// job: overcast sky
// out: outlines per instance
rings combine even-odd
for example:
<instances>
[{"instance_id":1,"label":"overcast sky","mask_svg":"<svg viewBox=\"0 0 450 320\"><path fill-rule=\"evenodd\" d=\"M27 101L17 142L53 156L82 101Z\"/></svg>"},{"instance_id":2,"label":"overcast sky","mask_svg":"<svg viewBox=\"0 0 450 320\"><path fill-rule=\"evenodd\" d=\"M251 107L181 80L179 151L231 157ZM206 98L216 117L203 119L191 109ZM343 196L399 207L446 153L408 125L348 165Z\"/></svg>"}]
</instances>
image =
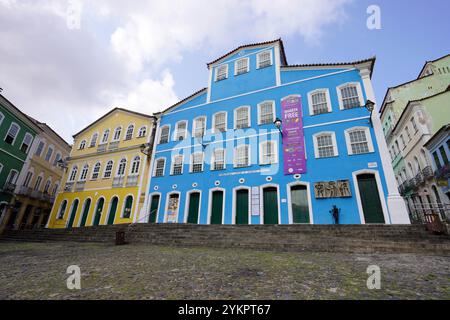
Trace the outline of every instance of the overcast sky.
<instances>
[{"instance_id":1,"label":"overcast sky","mask_svg":"<svg viewBox=\"0 0 450 320\"><path fill-rule=\"evenodd\" d=\"M242 44L283 38L289 63L343 62L362 59L377 55L377 63L373 79L378 101L382 101L387 87L405 82L417 76L425 61L435 59L450 52L449 32L450 28L450 1L432 0L423 1L309 0L183 0L176 1L116 0L0 0L0 87L4 89L3 94L22 110L41 121L49 124L71 144L72 135L114 107L123 107L150 114L161 110L207 85L207 63ZM369 30L366 25L367 7L376 3L381 9L381 30Z\"/></svg>"}]
</instances>

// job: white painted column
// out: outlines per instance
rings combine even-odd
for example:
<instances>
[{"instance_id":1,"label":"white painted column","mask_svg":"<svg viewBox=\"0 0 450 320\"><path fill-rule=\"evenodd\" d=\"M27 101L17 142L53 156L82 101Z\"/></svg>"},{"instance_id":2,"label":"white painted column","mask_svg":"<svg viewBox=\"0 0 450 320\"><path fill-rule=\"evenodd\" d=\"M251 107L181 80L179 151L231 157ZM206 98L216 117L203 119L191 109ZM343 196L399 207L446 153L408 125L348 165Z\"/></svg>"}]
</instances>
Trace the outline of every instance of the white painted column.
<instances>
[{"instance_id":1,"label":"white painted column","mask_svg":"<svg viewBox=\"0 0 450 320\"><path fill-rule=\"evenodd\" d=\"M375 107L372 117L373 126L381 160L388 191L387 201L388 209L392 225L393 224L410 224L410 220L404 200L399 193L397 184L394 172L389 155L387 144L383 133L381 121L378 115L377 107ZM360 72L363 82L367 98L372 101L377 105L375 96L370 76L370 69L362 69Z\"/></svg>"}]
</instances>

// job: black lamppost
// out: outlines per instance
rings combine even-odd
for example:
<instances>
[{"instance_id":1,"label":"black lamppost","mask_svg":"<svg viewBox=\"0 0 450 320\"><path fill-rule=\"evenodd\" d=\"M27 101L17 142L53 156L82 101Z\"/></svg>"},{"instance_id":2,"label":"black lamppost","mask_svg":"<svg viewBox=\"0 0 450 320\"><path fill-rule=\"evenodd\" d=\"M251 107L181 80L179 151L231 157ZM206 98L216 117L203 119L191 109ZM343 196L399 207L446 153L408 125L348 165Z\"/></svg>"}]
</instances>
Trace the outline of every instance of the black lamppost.
<instances>
[{"instance_id":1,"label":"black lamppost","mask_svg":"<svg viewBox=\"0 0 450 320\"><path fill-rule=\"evenodd\" d=\"M151 144L149 143L145 143L147 144L142 144L140 147L140 149L141 153L142 153L148 156L150 155L152 151L151 148Z\"/></svg>"},{"instance_id":2,"label":"black lamppost","mask_svg":"<svg viewBox=\"0 0 450 320\"><path fill-rule=\"evenodd\" d=\"M61 159L56 162L58 167L63 168L61 169L67 170L68 168L67 161L64 159L65 160Z\"/></svg>"},{"instance_id":3,"label":"black lamppost","mask_svg":"<svg viewBox=\"0 0 450 320\"><path fill-rule=\"evenodd\" d=\"M278 118L276 118L276 121L275 119L274 124L279 131L282 137L283 137L282 126L282 120Z\"/></svg>"},{"instance_id":4,"label":"black lamppost","mask_svg":"<svg viewBox=\"0 0 450 320\"><path fill-rule=\"evenodd\" d=\"M366 105L365 103L365 107L370 113L370 123L373 128L372 115L375 107L375 103L370 100L367 100Z\"/></svg>"}]
</instances>

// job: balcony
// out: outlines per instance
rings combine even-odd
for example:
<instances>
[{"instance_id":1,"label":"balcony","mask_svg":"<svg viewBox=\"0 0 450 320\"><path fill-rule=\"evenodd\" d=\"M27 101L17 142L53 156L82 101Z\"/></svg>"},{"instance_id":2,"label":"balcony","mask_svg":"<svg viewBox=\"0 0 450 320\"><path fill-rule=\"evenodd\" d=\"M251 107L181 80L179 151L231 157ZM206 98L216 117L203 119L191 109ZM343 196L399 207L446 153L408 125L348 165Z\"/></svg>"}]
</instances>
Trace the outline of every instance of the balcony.
<instances>
[{"instance_id":1,"label":"balcony","mask_svg":"<svg viewBox=\"0 0 450 320\"><path fill-rule=\"evenodd\" d=\"M16 184L11 183L7 182L6 182L3 189L3 192L8 193L14 193L15 187L16 189Z\"/></svg>"},{"instance_id":2,"label":"balcony","mask_svg":"<svg viewBox=\"0 0 450 320\"><path fill-rule=\"evenodd\" d=\"M66 184L64 188L64 192L72 192L74 184L74 182L70 182L66 183Z\"/></svg>"},{"instance_id":3,"label":"balcony","mask_svg":"<svg viewBox=\"0 0 450 320\"><path fill-rule=\"evenodd\" d=\"M105 152L107 149L107 144L100 144L97 149L97 152Z\"/></svg>"},{"instance_id":4,"label":"balcony","mask_svg":"<svg viewBox=\"0 0 450 320\"><path fill-rule=\"evenodd\" d=\"M32 194L33 190L30 188L25 186L21 186L23 187L20 187L19 193L20 195L29 196Z\"/></svg>"},{"instance_id":5,"label":"balcony","mask_svg":"<svg viewBox=\"0 0 450 320\"><path fill-rule=\"evenodd\" d=\"M43 193L41 191L37 190L33 190L31 193L31 198L38 199L40 200L43 199Z\"/></svg>"},{"instance_id":6,"label":"balcony","mask_svg":"<svg viewBox=\"0 0 450 320\"><path fill-rule=\"evenodd\" d=\"M133 187L138 185L138 180L139 176L129 176L127 180L126 186L129 187Z\"/></svg>"},{"instance_id":7,"label":"balcony","mask_svg":"<svg viewBox=\"0 0 450 320\"><path fill-rule=\"evenodd\" d=\"M79 181L76 183L75 190L76 192L83 191L85 188L86 181Z\"/></svg>"},{"instance_id":8,"label":"balcony","mask_svg":"<svg viewBox=\"0 0 450 320\"><path fill-rule=\"evenodd\" d=\"M420 172L415 176L414 181L415 179L415 184L416 186L420 186L424 181L423 176L421 172Z\"/></svg>"},{"instance_id":9,"label":"balcony","mask_svg":"<svg viewBox=\"0 0 450 320\"><path fill-rule=\"evenodd\" d=\"M124 181L124 177L122 176L118 177L115 177L113 180L113 186L111 187L115 188L119 188L123 187Z\"/></svg>"},{"instance_id":10,"label":"balcony","mask_svg":"<svg viewBox=\"0 0 450 320\"><path fill-rule=\"evenodd\" d=\"M430 166L426 166L428 167L425 167L422 171L423 178L426 180L430 179L434 177L434 173L432 167Z\"/></svg>"},{"instance_id":11,"label":"balcony","mask_svg":"<svg viewBox=\"0 0 450 320\"><path fill-rule=\"evenodd\" d=\"M108 150L111 151L117 150L119 147L119 143L121 142L117 141L114 141L116 142L111 142L109 145L109 146Z\"/></svg>"}]
</instances>

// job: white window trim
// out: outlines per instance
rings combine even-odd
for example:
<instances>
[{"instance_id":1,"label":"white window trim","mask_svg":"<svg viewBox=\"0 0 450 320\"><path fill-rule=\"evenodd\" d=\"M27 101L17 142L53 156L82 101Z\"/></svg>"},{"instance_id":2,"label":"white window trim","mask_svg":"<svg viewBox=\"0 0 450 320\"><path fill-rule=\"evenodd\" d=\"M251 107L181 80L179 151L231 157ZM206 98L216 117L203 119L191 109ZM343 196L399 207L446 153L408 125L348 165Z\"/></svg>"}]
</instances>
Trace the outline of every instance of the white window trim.
<instances>
[{"instance_id":1,"label":"white window trim","mask_svg":"<svg viewBox=\"0 0 450 320\"><path fill-rule=\"evenodd\" d=\"M308 96L309 114L310 116L314 116L314 114L312 96L317 93L325 93L326 97L326 101L328 110L328 114L332 112L332 108L329 90L328 88L321 88L319 89L318 89L308 92ZM316 114L319 115L321 114Z\"/></svg>"},{"instance_id":2,"label":"white window trim","mask_svg":"<svg viewBox=\"0 0 450 320\"><path fill-rule=\"evenodd\" d=\"M161 126L159 130L158 137L158 144L164 144L166 143L161 143L162 131L163 129L167 127L169 129L168 134L168 142L170 142L171 138L170 140L171 126L169 125L163 125L165 126Z\"/></svg>"},{"instance_id":3,"label":"white window trim","mask_svg":"<svg viewBox=\"0 0 450 320\"><path fill-rule=\"evenodd\" d=\"M192 173L201 173L199 172L193 172L193 168L194 162L193 162L195 154L196 155L201 154L202 156L202 168L201 172L204 172L205 156L204 152L193 152L190 157L189 172Z\"/></svg>"},{"instance_id":4,"label":"white window trim","mask_svg":"<svg viewBox=\"0 0 450 320\"><path fill-rule=\"evenodd\" d=\"M158 168L157 164L159 160L164 160L164 165L163 172L162 176L158 176L159 177L165 176L166 164L167 164L166 157L160 157L156 159L155 160L154 165L153 172L152 176L155 177L157 177L156 174L157 166Z\"/></svg>"},{"instance_id":5,"label":"white window trim","mask_svg":"<svg viewBox=\"0 0 450 320\"><path fill-rule=\"evenodd\" d=\"M181 176L184 172L184 156L183 154L179 154L172 157L171 165L170 174L170 175L174 175L175 158L181 156L182 158L181 168L181 172L180 174Z\"/></svg>"},{"instance_id":6,"label":"white window trim","mask_svg":"<svg viewBox=\"0 0 450 320\"><path fill-rule=\"evenodd\" d=\"M128 141L132 140L135 136L136 130L136 124L134 123L130 123L127 127L125 132L124 141ZM131 138L129 139L127 139L128 133L128 131L131 126L133 126L133 131L131 135Z\"/></svg>"},{"instance_id":7,"label":"white window trim","mask_svg":"<svg viewBox=\"0 0 450 320\"><path fill-rule=\"evenodd\" d=\"M80 168L76 165L74 165L71 170L68 177L68 182L75 182L77 178L78 174L78 169ZM76 173L74 177L73 178L72 180L72 175L75 168L76 168ZM30 180L31 182L31 179Z\"/></svg>"},{"instance_id":8,"label":"white window trim","mask_svg":"<svg viewBox=\"0 0 450 320\"><path fill-rule=\"evenodd\" d=\"M269 49L258 53L256 56L256 69L263 69L268 67L268 66L261 68L260 67L260 55L264 54L268 52L270 53L270 66L274 65L273 64L273 56L272 49Z\"/></svg>"},{"instance_id":9,"label":"white window trim","mask_svg":"<svg viewBox=\"0 0 450 320\"><path fill-rule=\"evenodd\" d=\"M319 132L313 135L314 149L314 154L316 159L327 159L337 157L339 156L339 152L337 144L336 135L334 131L322 131L324 132ZM334 156L332 157L320 157L319 154L319 149L318 145L317 138L318 137L325 134L331 134L332 138L332 142L334 150Z\"/></svg>"},{"instance_id":10,"label":"white window trim","mask_svg":"<svg viewBox=\"0 0 450 320\"><path fill-rule=\"evenodd\" d=\"M188 127L189 121L185 120L181 120L177 122L176 121L175 127L173 141L179 141L178 138L179 135L178 130L179 132L178 125L181 123L186 123L185 134L184 132L183 140L186 140L188 135Z\"/></svg>"},{"instance_id":11,"label":"white window trim","mask_svg":"<svg viewBox=\"0 0 450 320\"><path fill-rule=\"evenodd\" d=\"M89 165L87 164L83 166L80 173L79 180L77 181L83 182L87 181L87 179L89 175ZM87 171L86 175L84 179L82 179L83 172L86 167L87 167Z\"/></svg>"},{"instance_id":12,"label":"white window trim","mask_svg":"<svg viewBox=\"0 0 450 320\"><path fill-rule=\"evenodd\" d=\"M250 144L243 144L239 145L234 148L233 159L233 166L235 169L239 169L249 167L252 165L251 156L251 148ZM247 147L248 149L248 162L247 166L239 167L237 167L237 152L239 148L244 148L242 147Z\"/></svg>"},{"instance_id":13,"label":"white window trim","mask_svg":"<svg viewBox=\"0 0 450 320\"><path fill-rule=\"evenodd\" d=\"M349 128L344 131L346 143L347 151L348 155L359 155L368 154L366 153L358 154L354 154L352 150L350 138L350 132L354 130L364 130L365 132L366 137L368 145L369 151L368 153L372 153L374 152L374 148L371 136L370 130L368 127L358 126L356 127Z\"/></svg>"},{"instance_id":14,"label":"white window trim","mask_svg":"<svg viewBox=\"0 0 450 320\"><path fill-rule=\"evenodd\" d=\"M31 146L33 143L34 138L33 137L30 133L27 132L24 137L21 145L20 147L21 149L27 137L31 137L30 142L28 145L27 150L25 152L27 155L30 150Z\"/></svg>"},{"instance_id":15,"label":"white window trim","mask_svg":"<svg viewBox=\"0 0 450 320\"><path fill-rule=\"evenodd\" d=\"M138 156L140 155L135 155L132 159L130 163L129 170L129 176L133 177L138 176L139 176L141 170L142 162L142 157ZM133 166L137 157L139 157L139 166L137 174L132 172Z\"/></svg>"},{"instance_id":16,"label":"white window trim","mask_svg":"<svg viewBox=\"0 0 450 320\"><path fill-rule=\"evenodd\" d=\"M142 138L147 136L148 132L148 127L146 125L142 125L142 127L141 125L138 131L137 129L136 136L138 138ZM145 135L141 136L140 134L142 130L143 129L145 128Z\"/></svg>"},{"instance_id":17,"label":"white window trim","mask_svg":"<svg viewBox=\"0 0 450 320\"><path fill-rule=\"evenodd\" d=\"M224 111L220 111L213 114L213 118L212 122L213 122L212 128L212 132L215 133L222 133L219 131L216 132L215 128L216 124L216 115L223 113L225 114L225 132L228 131L228 112Z\"/></svg>"},{"instance_id":18,"label":"white window trim","mask_svg":"<svg viewBox=\"0 0 450 320\"><path fill-rule=\"evenodd\" d=\"M101 145L107 144L110 138L111 134L111 130L109 129L105 129L103 132L100 143L98 144ZM105 142L104 139L105 134L108 130L108 136L106 140Z\"/></svg>"},{"instance_id":19,"label":"white window trim","mask_svg":"<svg viewBox=\"0 0 450 320\"><path fill-rule=\"evenodd\" d=\"M17 184L18 176L19 176L19 172L16 170L15 169L11 169L6 180L4 181L7 182L10 180L11 176L11 175L14 171L16 173L14 179L15 180L10 182L10 183L15 184ZM31 176L30 181L30 183L33 177L34 173L35 172L32 172L32 176ZM29 172L31 172L30 170ZM3 168L3 165L2 166Z\"/></svg>"},{"instance_id":20,"label":"white window trim","mask_svg":"<svg viewBox=\"0 0 450 320\"><path fill-rule=\"evenodd\" d=\"M229 68L228 63L225 63L220 65L215 68L215 82L222 81L228 79L229 75ZM226 67L226 71L225 75L226 75L224 79L218 80L218 74L219 74L218 72L220 68L224 67L224 66Z\"/></svg>"},{"instance_id":21,"label":"white window trim","mask_svg":"<svg viewBox=\"0 0 450 320\"><path fill-rule=\"evenodd\" d=\"M246 58L241 58L237 59L234 63L234 75L236 76L244 74L249 72L250 62L249 57L244 57ZM238 63L243 60L245 60L247 61L247 65L246 72L241 73L239 74L237 73L238 69Z\"/></svg>"},{"instance_id":22,"label":"white window trim","mask_svg":"<svg viewBox=\"0 0 450 320\"><path fill-rule=\"evenodd\" d=\"M224 148L217 148L212 151L211 160L211 171L218 171L225 170L227 166L227 162L226 160L227 156L226 149ZM224 165L223 169L218 170L214 169L215 161L215 152L218 151L223 151L224 155Z\"/></svg>"},{"instance_id":23,"label":"white window trim","mask_svg":"<svg viewBox=\"0 0 450 320\"><path fill-rule=\"evenodd\" d=\"M119 162L118 160L118 164L115 177L125 177L127 170L128 160L125 156L124 158L121 158ZM125 167L123 173L124 174L119 174L120 166L123 160L125 160Z\"/></svg>"},{"instance_id":24,"label":"white window trim","mask_svg":"<svg viewBox=\"0 0 450 320\"><path fill-rule=\"evenodd\" d=\"M109 179L113 177L114 167L114 160L109 160L107 161L106 161L104 170L103 171L102 179ZM111 173L109 177L106 177L105 175L107 170L108 164L111 161L112 162Z\"/></svg>"},{"instance_id":25,"label":"white window trim","mask_svg":"<svg viewBox=\"0 0 450 320\"><path fill-rule=\"evenodd\" d=\"M94 181L97 180L101 177L102 166L102 163L99 161L97 161L92 168L91 179L89 179ZM98 163L100 166L100 170L98 172L98 176L97 178L93 178L93 175L95 171L95 168Z\"/></svg>"},{"instance_id":26,"label":"white window trim","mask_svg":"<svg viewBox=\"0 0 450 320\"><path fill-rule=\"evenodd\" d=\"M196 121L199 119L203 118L205 119L204 132L203 136L205 136L207 132L207 116L197 116L193 121L193 131L192 136L195 138L200 138L195 136L197 135L195 134L197 129Z\"/></svg>"},{"instance_id":27,"label":"white window trim","mask_svg":"<svg viewBox=\"0 0 450 320\"><path fill-rule=\"evenodd\" d=\"M99 132L95 132L90 138L88 148L93 148L97 146L98 144L99 146ZM94 135L97 135L96 142L95 140L95 145L92 146L92 142Z\"/></svg>"},{"instance_id":28,"label":"white window trim","mask_svg":"<svg viewBox=\"0 0 450 320\"><path fill-rule=\"evenodd\" d=\"M270 102L272 105L272 124L275 120L276 116L275 105L275 101L273 100L267 100L262 102L261 102L257 105L257 109L258 113L257 115L258 125L268 125L266 124L262 124L261 121L261 108L262 104Z\"/></svg>"},{"instance_id":29,"label":"white window trim","mask_svg":"<svg viewBox=\"0 0 450 320\"><path fill-rule=\"evenodd\" d=\"M234 116L233 123L234 121L233 128L236 130L240 130L248 128L251 126L251 114L250 110L251 110L250 106L240 106L234 110ZM237 128L237 111L243 108L245 108L247 109L248 121L248 126L244 128L238 129Z\"/></svg>"},{"instance_id":30,"label":"white window trim","mask_svg":"<svg viewBox=\"0 0 450 320\"><path fill-rule=\"evenodd\" d=\"M81 141L79 145L78 150L82 150L86 149L87 146L88 148L87 141L85 139ZM82 149L81 147L83 143L84 141L84 146Z\"/></svg>"},{"instance_id":31,"label":"white window trim","mask_svg":"<svg viewBox=\"0 0 450 320\"><path fill-rule=\"evenodd\" d=\"M259 164L262 165L269 165L278 164L279 160L278 155L278 148L277 141L269 140L265 141L260 142L259 147ZM263 160L263 153L264 147L266 144L270 144L274 145L274 153L275 157L274 162L270 163L264 163Z\"/></svg>"},{"instance_id":32,"label":"white window trim","mask_svg":"<svg viewBox=\"0 0 450 320\"><path fill-rule=\"evenodd\" d=\"M51 145L49 145L45 153L44 160L50 163L52 163L52 159L54 155L56 150L55 151L55 147L52 143ZM50 159L46 159L47 156L50 149L52 150L52 152L49 158Z\"/></svg>"},{"instance_id":33,"label":"white window trim","mask_svg":"<svg viewBox=\"0 0 450 320\"><path fill-rule=\"evenodd\" d=\"M18 128L18 130L11 144L13 147L15 144L16 140L19 135L21 129L20 125L14 122L13 121L10 125L9 129L6 132L4 139L5 142L7 137L8 137L8 133L9 133L13 125L16 125Z\"/></svg>"},{"instance_id":34,"label":"white window trim","mask_svg":"<svg viewBox=\"0 0 450 320\"><path fill-rule=\"evenodd\" d=\"M111 142L115 142L120 141L121 135L122 137L123 130L123 126L120 126L115 128L113 133ZM120 130L120 134L118 138L116 140L115 137L116 133L119 128Z\"/></svg>"},{"instance_id":35,"label":"white window trim","mask_svg":"<svg viewBox=\"0 0 450 320\"><path fill-rule=\"evenodd\" d=\"M364 106L365 104L364 100L362 99L364 98L362 92L361 84L358 82L347 82L337 87L337 93L339 105L339 109L341 110L345 110L343 105L343 101L342 97L341 90L342 89L347 86L354 85L356 86L359 100L360 106Z\"/></svg>"}]
</instances>

